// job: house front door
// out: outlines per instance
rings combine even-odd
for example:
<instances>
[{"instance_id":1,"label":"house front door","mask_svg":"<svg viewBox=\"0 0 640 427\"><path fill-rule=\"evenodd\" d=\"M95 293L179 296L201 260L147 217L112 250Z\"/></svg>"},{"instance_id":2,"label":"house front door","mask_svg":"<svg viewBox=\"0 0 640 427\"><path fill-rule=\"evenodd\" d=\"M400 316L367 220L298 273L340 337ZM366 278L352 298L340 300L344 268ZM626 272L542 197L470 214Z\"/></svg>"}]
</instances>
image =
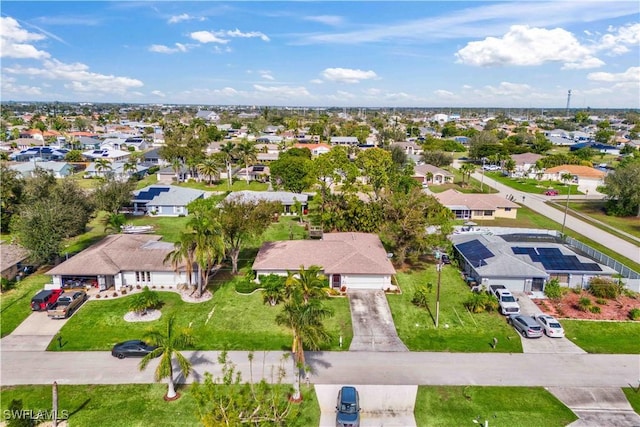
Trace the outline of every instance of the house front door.
<instances>
[{"instance_id":1,"label":"house front door","mask_svg":"<svg viewBox=\"0 0 640 427\"><path fill-rule=\"evenodd\" d=\"M341 277L339 274L335 274L333 275L332 276L332 288L339 289L341 284Z\"/></svg>"}]
</instances>

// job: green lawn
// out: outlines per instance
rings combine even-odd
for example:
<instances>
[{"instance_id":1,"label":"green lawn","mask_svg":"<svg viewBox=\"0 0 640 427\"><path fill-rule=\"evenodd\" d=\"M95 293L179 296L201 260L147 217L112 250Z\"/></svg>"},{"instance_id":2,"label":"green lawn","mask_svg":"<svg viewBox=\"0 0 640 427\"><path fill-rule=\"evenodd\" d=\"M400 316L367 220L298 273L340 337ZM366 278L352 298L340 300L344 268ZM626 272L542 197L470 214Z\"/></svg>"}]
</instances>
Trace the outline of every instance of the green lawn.
<instances>
[{"instance_id":1,"label":"green lawn","mask_svg":"<svg viewBox=\"0 0 640 427\"><path fill-rule=\"evenodd\" d=\"M623 322L601 321L562 320L562 324L565 330L565 336L589 353L620 354L640 354L640 342L637 337L640 337L640 322L635 322L629 321Z\"/></svg>"},{"instance_id":2,"label":"green lawn","mask_svg":"<svg viewBox=\"0 0 640 427\"><path fill-rule=\"evenodd\" d=\"M191 181L174 185L197 189L205 191L213 191L228 192L229 190L226 179L224 179L219 182L215 182L210 185L205 181L201 182ZM237 177L233 178L233 182L231 187L231 191L253 190L256 191L264 191L268 189L268 183L263 183L255 181L249 181L248 185L244 179Z\"/></svg>"},{"instance_id":3,"label":"green lawn","mask_svg":"<svg viewBox=\"0 0 640 427\"><path fill-rule=\"evenodd\" d=\"M634 216L628 217L619 217L607 215L604 209L605 205L605 201L571 201L569 204L569 208L606 224L613 228L627 233L640 238L640 218Z\"/></svg>"},{"instance_id":4,"label":"green lawn","mask_svg":"<svg viewBox=\"0 0 640 427\"><path fill-rule=\"evenodd\" d=\"M132 296L113 299L90 300L67 322L60 332L64 345L60 350L56 341L52 341L48 350L79 351L108 350L116 343L124 340L140 338L148 328L161 326L167 317L175 314L178 325L186 327L191 325L196 341L195 350L286 350L291 348L292 337L289 329L276 325L275 318L282 306L273 307L263 304L261 292L255 292L250 295L242 295L235 292L235 282L243 279L240 275L221 285L210 301L195 304L183 302L177 293L158 290L162 304L162 319L150 322L126 322L123 317L129 311L128 306ZM347 298L331 298L325 302L335 312L334 317L327 321L327 327L335 339L322 350L339 350L339 335L344 328L344 348L348 348L352 337L349 306Z\"/></svg>"},{"instance_id":5,"label":"green lawn","mask_svg":"<svg viewBox=\"0 0 640 427\"><path fill-rule=\"evenodd\" d=\"M626 387L622 389L626 396L633 409L636 413L640 414L640 380L639 383L632 388L630 387Z\"/></svg>"},{"instance_id":6,"label":"green lawn","mask_svg":"<svg viewBox=\"0 0 640 427\"><path fill-rule=\"evenodd\" d=\"M561 427L569 424L577 419L574 413L550 393L540 387L492 387L470 386L420 386L417 393L415 412L417 426L474 426L473 419L479 421L478 425L482 426L486 420L489 426L529 427L534 426Z\"/></svg>"},{"instance_id":7,"label":"green lawn","mask_svg":"<svg viewBox=\"0 0 640 427\"><path fill-rule=\"evenodd\" d=\"M197 403L191 394L190 385L179 388L182 398L172 402L165 402L162 397L166 391L166 384L132 384L128 385L58 385L59 402L58 406L60 415L67 415L71 426L145 427L150 426L200 426ZM13 399L22 400L23 408L35 411L52 411L52 395L51 386L17 386L13 387L1 387L2 398L0 406L4 412ZM288 422L286 425L304 427L319 424L320 411L314 389L302 386L304 399L299 414Z\"/></svg>"},{"instance_id":8,"label":"green lawn","mask_svg":"<svg viewBox=\"0 0 640 427\"><path fill-rule=\"evenodd\" d=\"M495 193L499 192L485 182L482 182L473 178L469 179L465 178L465 184L462 186L462 175L459 170L452 167L446 169L454 175L454 182L440 185L430 185L429 188L432 192L437 193L443 192L450 189L454 189L463 193L483 193L487 194Z\"/></svg>"},{"instance_id":9,"label":"green lawn","mask_svg":"<svg viewBox=\"0 0 640 427\"><path fill-rule=\"evenodd\" d=\"M487 352L523 352L519 336L506 322L504 317L497 313L470 314L462 304L472 294L461 278L459 270L452 266L445 266L442 271L439 328L435 328L435 315L437 279L437 273L433 264L425 270L404 272L397 275L402 294L391 294L387 295L396 328L400 338L411 351ZM433 283L433 290L430 295L430 306L431 314L426 310L415 306L411 303L416 287ZM494 350L491 345L495 337L499 342Z\"/></svg>"},{"instance_id":10,"label":"green lawn","mask_svg":"<svg viewBox=\"0 0 640 427\"><path fill-rule=\"evenodd\" d=\"M507 186L519 191L536 194L543 194L548 189L554 189L558 191L559 195L567 195L569 186L561 182L546 180L540 180L528 178L514 178L503 176L501 172L485 172L486 176ZM580 192L577 185L571 185L571 190L570 194L574 195L585 194Z\"/></svg>"},{"instance_id":11,"label":"green lawn","mask_svg":"<svg viewBox=\"0 0 640 427\"><path fill-rule=\"evenodd\" d=\"M9 334L23 321L32 313L30 306L31 298L46 284L51 282L51 277L40 273L42 269L37 272L27 277L16 285L14 289L0 294L0 336L3 337Z\"/></svg>"}]
</instances>

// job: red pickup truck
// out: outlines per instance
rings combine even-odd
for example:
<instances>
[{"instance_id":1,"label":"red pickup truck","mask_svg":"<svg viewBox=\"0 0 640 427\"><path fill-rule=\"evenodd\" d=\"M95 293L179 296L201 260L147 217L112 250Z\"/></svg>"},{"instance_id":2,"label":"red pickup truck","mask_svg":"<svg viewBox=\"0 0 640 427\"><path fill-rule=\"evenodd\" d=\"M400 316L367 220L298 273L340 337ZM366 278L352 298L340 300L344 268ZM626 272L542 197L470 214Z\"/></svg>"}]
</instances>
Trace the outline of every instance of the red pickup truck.
<instances>
[{"instance_id":1,"label":"red pickup truck","mask_svg":"<svg viewBox=\"0 0 640 427\"><path fill-rule=\"evenodd\" d=\"M50 290L42 290L35 295L31 300L31 307L32 311L44 311L48 310L51 306L57 302L59 296L61 295L62 291L61 289L54 289Z\"/></svg>"}]
</instances>

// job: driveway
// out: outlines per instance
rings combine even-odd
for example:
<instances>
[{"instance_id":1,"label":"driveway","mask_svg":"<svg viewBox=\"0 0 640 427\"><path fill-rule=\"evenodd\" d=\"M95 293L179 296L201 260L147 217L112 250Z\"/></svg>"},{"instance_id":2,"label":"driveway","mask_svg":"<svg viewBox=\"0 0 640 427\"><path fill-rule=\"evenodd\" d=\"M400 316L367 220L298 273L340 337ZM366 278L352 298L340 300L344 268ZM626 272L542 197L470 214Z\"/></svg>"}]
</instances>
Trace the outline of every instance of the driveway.
<instances>
[{"instance_id":1,"label":"driveway","mask_svg":"<svg viewBox=\"0 0 640 427\"><path fill-rule=\"evenodd\" d=\"M41 312L34 312L30 315L9 335L0 340L0 349L2 352L11 351L45 351L51 341L56 335L68 319L50 319L47 315L46 310Z\"/></svg>"},{"instance_id":2,"label":"driveway","mask_svg":"<svg viewBox=\"0 0 640 427\"><path fill-rule=\"evenodd\" d=\"M549 353L572 354L585 354L586 352L567 338L551 338L545 335L543 337L535 339L530 339L520 336L524 353ZM533 316L533 315L542 313L539 307L523 292L514 292L514 295L518 298L522 314Z\"/></svg>"},{"instance_id":3,"label":"driveway","mask_svg":"<svg viewBox=\"0 0 640 427\"><path fill-rule=\"evenodd\" d=\"M410 427L417 426L413 414L418 387L414 385L406 386L360 385L355 385L360 397L361 413L361 427L371 426ZM334 427L336 414L335 408L338 392L342 385L315 385L315 391L321 411L319 427Z\"/></svg>"},{"instance_id":4,"label":"driveway","mask_svg":"<svg viewBox=\"0 0 640 427\"><path fill-rule=\"evenodd\" d=\"M565 387L551 387L546 389L576 414L580 419L570 424L569 427L598 427L603 426L636 427L640 425L640 415L634 412L625 395L620 388L610 388L602 387L598 388L580 387L575 388Z\"/></svg>"},{"instance_id":5,"label":"driveway","mask_svg":"<svg viewBox=\"0 0 640 427\"><path fill-rule=\"evenodd\" d=\"M394 352L409 351L398 337L386 297L382 290L356 290L348 291L353 329L353 339L349 351L369 351Z\"/></svg>"}]
</instances>

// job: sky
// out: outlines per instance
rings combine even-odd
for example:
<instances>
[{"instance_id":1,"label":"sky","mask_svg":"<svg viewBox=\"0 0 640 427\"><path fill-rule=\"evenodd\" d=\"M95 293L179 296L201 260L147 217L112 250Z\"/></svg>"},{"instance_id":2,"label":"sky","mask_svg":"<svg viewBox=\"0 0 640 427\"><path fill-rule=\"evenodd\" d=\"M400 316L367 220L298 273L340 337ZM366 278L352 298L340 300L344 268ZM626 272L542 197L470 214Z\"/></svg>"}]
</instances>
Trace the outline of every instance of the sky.
<instances>
[{"instance_id":1,"label":"sky","mask_svg":"<svg viewBox=\"0 0 640 427\"><path fill-rule=\"evenodd\" d=\"M566 108L568 91L571 90L570 108L640 108L640 1L627 1L443 1L334 1L187 2L183 1L43 2L3 0L0 10L0 101L110 102L156 104L285 106L300 107L442 107Z\"/></svg>"}]
</instances>

